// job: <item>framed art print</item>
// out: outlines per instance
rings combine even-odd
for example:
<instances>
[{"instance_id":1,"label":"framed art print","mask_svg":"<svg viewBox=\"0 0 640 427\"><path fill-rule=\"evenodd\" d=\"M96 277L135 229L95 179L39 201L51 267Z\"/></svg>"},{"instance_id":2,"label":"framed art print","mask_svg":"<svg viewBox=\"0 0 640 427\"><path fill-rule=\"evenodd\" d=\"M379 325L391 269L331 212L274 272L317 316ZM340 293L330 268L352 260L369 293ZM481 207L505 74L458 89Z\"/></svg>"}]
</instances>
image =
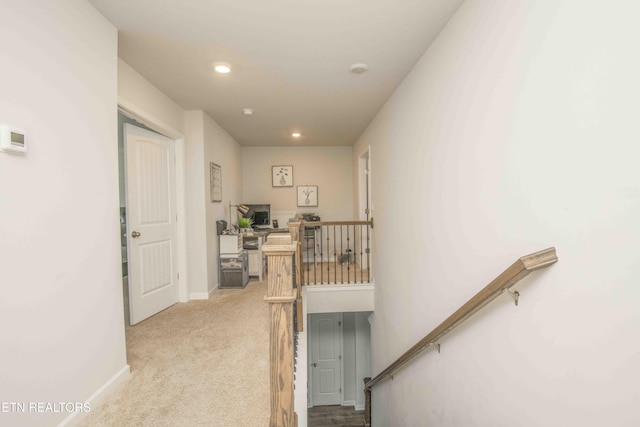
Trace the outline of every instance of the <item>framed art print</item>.
<instances>
[{"instance_id":1,"label":"framed art print","mask_svg":"<svg viewBox=\"0 0 640 427\"><path fill-rule=\"evenodd\" d=\"M318 186L314 185L307 185L305 186L297 186L297 207L318 207Z\"/></svg>"},{"instance_id":2,"label":"framed art print","mask_svg":"<svg viewBox=\"0 0 640 427\"><path fill-rule=\"evenodd\" d=\"M293 166L289 165L284 166L280 165L272 166L272 187L293 187Z\"/></svg>"}]
</instances>

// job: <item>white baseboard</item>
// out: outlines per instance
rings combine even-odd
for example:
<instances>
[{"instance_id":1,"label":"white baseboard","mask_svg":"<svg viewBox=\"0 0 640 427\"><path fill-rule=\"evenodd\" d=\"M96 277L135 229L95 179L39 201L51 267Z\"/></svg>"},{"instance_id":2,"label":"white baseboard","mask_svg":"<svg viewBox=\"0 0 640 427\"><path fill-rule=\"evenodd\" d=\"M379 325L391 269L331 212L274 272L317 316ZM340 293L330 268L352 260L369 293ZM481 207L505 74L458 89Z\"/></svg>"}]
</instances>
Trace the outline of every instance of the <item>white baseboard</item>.
<instances>
[{"instance_id":1,"label":"white baseboard","mask_svg":"<svg viewBox=\"0 0 640 427\"><path fill-rule=\"evenodd\" d=\"M350 406L355 407L356 402L354 401L343 401L341 406Z\"/></svg>"},{"instance_id":2,"label":"white baseboard","mask_svg":"<svg viewBox=\"0 0 640 427\"><path fill-rule=\"evenodd\" d=\"M124 367L93 393L90 397L86 399L86 403L89 403L90 407L94 409L105 400L108 395L113 391L113 389L126 380L130 374L130 369L129 365L125 365ZM68 415L57 427L72 427L77 425L91 412L75 412Z\"/></svg>"},{"instance_id":3,"label":"white baseboard","mask_svg":"<svg viewBox=\"0 0 640 427\"><path fill-rule=\"evenodd\" d=\"M365 404L361 404L359 405L354 405L355 410L357 411L361 411L365 410Z\"/></svg>"},{"instance_id":4,"label":"white baseboard","mask_svg":"<svg viewBox=\"0 0 640 427\"><path fill-rule=\"evenodd\" d=\"M214 291L213 290L210 292L192 293L191 292L189 296L190 300L207 300L210 298L210 294Z\"/></svg>"}]
</instances>

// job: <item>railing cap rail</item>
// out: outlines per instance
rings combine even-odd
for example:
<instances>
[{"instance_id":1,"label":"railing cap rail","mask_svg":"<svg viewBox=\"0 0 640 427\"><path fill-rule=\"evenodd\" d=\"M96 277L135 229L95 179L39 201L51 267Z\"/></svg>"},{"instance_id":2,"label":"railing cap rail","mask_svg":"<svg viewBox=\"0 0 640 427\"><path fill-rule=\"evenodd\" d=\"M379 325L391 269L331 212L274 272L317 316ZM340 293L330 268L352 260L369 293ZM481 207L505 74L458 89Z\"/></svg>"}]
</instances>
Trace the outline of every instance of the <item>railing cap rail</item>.
<instances>
[{"instance_id":1,"label":"railing cap rail","mask_svg":"<svg viewBox=\"0 0 640 427\"><path fill-rule=\"evenodd\" d=\"M357 220L355 221L299 221L304 226L318 226L325 225L329 226L331 225L335 226L340 225L371 225L373 224L371 220L367 221Z\"/></svg>"}]
</instances>

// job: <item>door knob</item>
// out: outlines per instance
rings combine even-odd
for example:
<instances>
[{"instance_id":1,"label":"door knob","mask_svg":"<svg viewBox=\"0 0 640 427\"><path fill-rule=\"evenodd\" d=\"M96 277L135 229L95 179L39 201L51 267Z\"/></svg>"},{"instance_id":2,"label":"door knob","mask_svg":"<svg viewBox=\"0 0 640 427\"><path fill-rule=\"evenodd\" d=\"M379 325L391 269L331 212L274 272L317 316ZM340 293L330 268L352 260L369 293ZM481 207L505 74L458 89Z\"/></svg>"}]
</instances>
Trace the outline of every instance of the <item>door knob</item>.
<instances>
[{"instance_id":1,"label":"door knob","mask_svg":"<svg viewBox=\"0 0 640 427\"><path fill-rule=\"evenodd\" d=\"M132 238L136 238L140 236L141 234L139 232L135 231L134 230L131 234Z\"/></svg>"},{"instance_id":2,"label":"door knob","mask_svg":"<svg viewBox=\"0 0 640 427\"><path fill-rule=\"evenodd\" d=\"M313 363L312 366L312 367L316 368L314 367L317 367L317 363Z\"/></svg>"}]
</instances>

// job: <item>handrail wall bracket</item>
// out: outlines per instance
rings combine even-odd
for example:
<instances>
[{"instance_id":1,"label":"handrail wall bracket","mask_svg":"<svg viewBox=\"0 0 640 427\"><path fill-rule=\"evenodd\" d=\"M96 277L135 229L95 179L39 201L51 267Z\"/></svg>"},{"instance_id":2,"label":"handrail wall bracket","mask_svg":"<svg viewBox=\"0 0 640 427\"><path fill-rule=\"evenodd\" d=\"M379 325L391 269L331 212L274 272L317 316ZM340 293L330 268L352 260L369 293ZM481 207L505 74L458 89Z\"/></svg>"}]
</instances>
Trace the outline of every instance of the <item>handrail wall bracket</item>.
<instances>
[{"instance_id":1,"label":"handrail wall bracket","mask_svg":"<svg viewBox=\"0 0 640 427\"><path fill-rule=\"evenodd\" d=\"M505 293L508 293L513 298L515 302L515 306L519 306L518 305L520 294L518 291L512 292L510 289L506 288L502 291Z\"/></svg>"}]
</instances>

